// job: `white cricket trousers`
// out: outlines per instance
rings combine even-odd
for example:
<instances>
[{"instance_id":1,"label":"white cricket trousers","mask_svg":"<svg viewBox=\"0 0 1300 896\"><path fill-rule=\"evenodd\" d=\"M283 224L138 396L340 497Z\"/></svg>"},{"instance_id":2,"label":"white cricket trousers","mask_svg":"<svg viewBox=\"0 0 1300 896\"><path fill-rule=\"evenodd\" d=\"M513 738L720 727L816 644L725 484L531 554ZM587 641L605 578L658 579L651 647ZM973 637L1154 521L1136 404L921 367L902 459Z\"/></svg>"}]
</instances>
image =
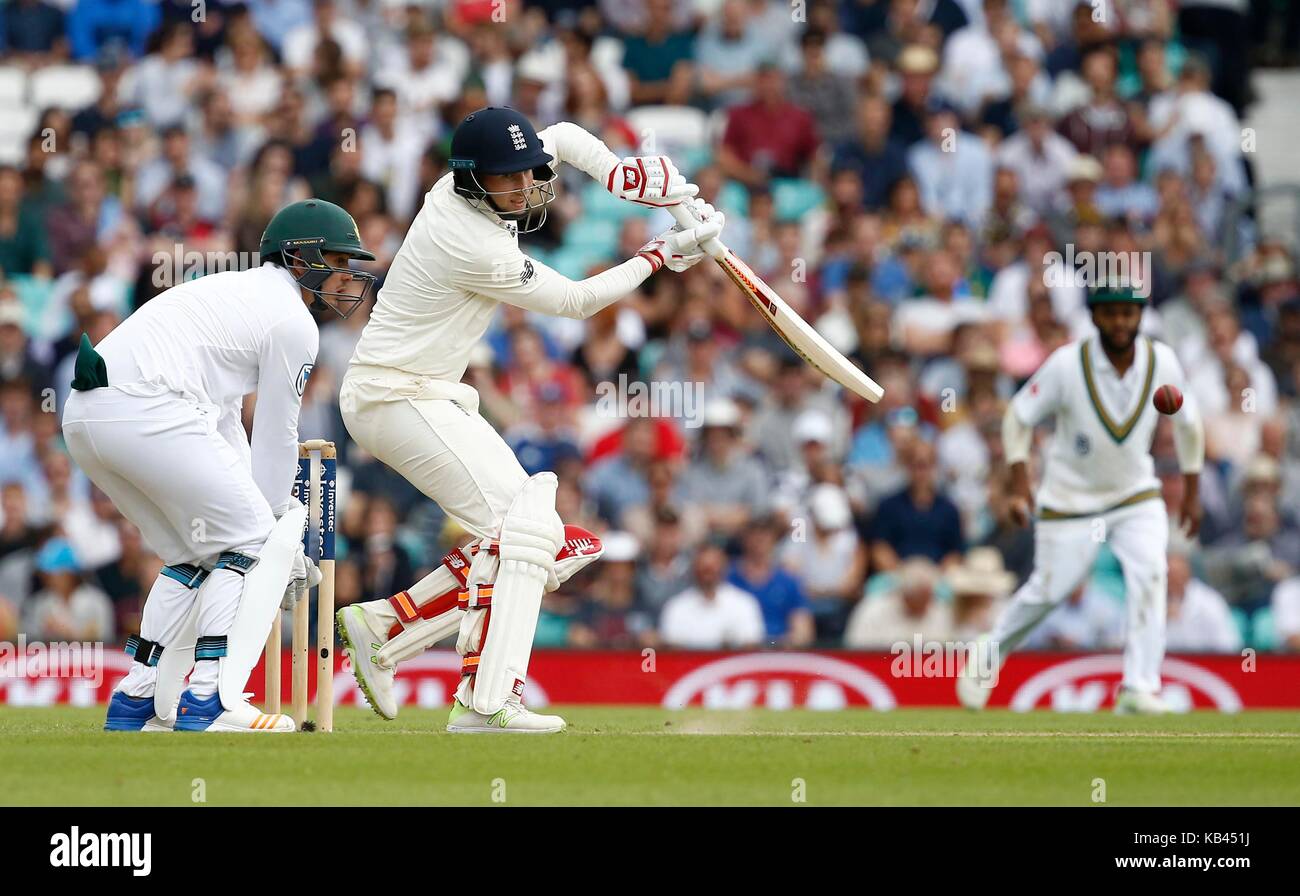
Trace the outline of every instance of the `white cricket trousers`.
<instances>
[{"instance_id":1,"label":"white cricket trousers","mask_svg":"<svg viewBox=\"0 0 1300 896\"><path fill-rule=\"evenodd\" d=\"M528 478L509 446L478 412L478 393L467 384L455 384L388 368L355 365L348 369L340 389L340 407L343 420L354 442L395 471L437 504L467 531L479 537L497 538L503 518Z\"/></svg>"},{"instance_id":2,"label":"white cricket trousers","mask_svg":"<svg viewBox=\"0 0 1300 896\"><path fill-rule=\"evenodd\" d=\"M154 394L130 394L111 386L84 392L72 391L66 403L62 427L70 454L85 473L141 532L144 540L166 565L193 564L211 568L223 551L258 553L275 523L271 507L254 482L243 429L223 435L218 429L219 408L193 402L172 391L148 390ZM153 585L143 611L140 636L167 647L176 637L199 592L161 574ZM204 582L197 624L198 636L226 636L233 623L243 585L242 576L230 570L216 570ZM152 696L157 669L135 662L119 689L133 696ZM199 695L211 694L216 686L217 662L199 662L190 684Z\"/></svg>"},{"instance_id":3,"label":"white cricket trousers","mask_svg":"<svg viewBox=\"0 0 1300 896\"><path fill-rule=\"evenodd\" d=\"M1123 686L1152 695L1161 691L1160 669L1165 650L1168 520L1165 504L1157 497L1091 517L1035 521L1035 564L1033 573L1002 612L991 634L1004 660L1042 619L1070 595L1090 574L1102 543L1107 544L1119 560L1123 573L1127 611L1126 643L1123 660Z\"/></svg>"}]
</instances>

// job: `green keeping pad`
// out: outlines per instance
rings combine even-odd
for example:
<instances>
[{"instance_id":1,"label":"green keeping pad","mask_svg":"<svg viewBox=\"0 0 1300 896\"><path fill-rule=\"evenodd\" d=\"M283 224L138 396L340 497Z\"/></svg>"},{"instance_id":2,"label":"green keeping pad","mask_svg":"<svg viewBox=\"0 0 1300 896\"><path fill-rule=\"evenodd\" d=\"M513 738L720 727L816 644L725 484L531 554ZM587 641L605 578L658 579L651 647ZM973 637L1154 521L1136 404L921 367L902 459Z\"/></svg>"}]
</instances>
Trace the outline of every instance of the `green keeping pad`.
<instances>
[{"instance_id":1,"label":"green keeping pad","mask_svg":"<svg viewBox=\"0 0 1300 896\"><path fill-rule=\"evenodd\" d=\"M80 341L78 353L75 363L74 376L71 385L74 390L81 391L87 391L108 386L108 381L105 362L92 345L87 334L83 333Z\"/></svg>"}]
</instances>

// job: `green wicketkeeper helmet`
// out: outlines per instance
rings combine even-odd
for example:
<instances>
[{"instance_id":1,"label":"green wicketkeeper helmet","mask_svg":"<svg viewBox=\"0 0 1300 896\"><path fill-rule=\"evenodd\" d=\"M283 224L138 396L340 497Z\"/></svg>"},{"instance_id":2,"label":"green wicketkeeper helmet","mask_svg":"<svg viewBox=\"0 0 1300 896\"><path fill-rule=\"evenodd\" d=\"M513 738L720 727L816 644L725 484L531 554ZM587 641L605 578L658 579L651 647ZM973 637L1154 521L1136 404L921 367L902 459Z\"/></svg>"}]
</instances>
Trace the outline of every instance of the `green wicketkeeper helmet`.
<instances>
[{"instance_id":1,"label":"green wicketkeeper helmet","mask_svg":"<svg viewBox=\"0 0 1300 896\"><path fill-rule=\"evenodd\" d=\"M323 252L342 252L357 260L374 261L376 256L362 246L355 221L346 210L330 202L314 198L296 202L282 209L273 216L261 237L259 252L263 260L277 260L285 269L296 263L306 269L294 277L301 287L316 295L315 308L322 309L327 307L346 318L365 300L377 277L372 273L330 266L324 259ZM348 273L351 279L365 283L359 295L321 290L322 285L333 273ZM325 301L326 296L336 300L344 307Z\"/></svg>"}]
</instances>

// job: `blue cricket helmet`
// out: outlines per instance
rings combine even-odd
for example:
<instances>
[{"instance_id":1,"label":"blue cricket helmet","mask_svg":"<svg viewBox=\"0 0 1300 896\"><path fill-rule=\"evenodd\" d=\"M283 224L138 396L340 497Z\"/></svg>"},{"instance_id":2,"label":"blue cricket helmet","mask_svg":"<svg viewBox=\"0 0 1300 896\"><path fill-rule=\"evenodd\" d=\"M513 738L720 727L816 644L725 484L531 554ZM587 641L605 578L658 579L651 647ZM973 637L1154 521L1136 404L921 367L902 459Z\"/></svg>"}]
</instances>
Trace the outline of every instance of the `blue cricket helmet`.
<instances>
[{"instance_id":1,"label":"blue cricket helmet","mask_svg":"<svg viewBox=\"0 0 1300 896\"><path fill-rule=\"evenodd\" d=\"M544 150L541 140L529 119L519 111L506 107L486 107L468 115L455 130L451 141L449 165L452 170L455 191L477 207L517 222L520 233L539 229L546 219L546 207L555 197L554 185L555 175L550 166L555 158ZM481 176L510 174L531 170L536 185L525 192L526 206L521 212L503 212L490 200L491 196L512 193L517 191L487 191L480 180Z\"/></svg>"}]
</instances>

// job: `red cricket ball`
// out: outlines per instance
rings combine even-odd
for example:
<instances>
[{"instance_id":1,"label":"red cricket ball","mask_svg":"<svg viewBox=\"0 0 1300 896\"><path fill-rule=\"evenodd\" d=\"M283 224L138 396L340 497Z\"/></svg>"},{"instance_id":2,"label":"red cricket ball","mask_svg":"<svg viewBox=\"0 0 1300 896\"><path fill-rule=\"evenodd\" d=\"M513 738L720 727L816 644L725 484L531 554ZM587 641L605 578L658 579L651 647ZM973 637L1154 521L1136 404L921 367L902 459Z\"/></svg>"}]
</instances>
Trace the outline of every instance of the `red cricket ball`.
<instances>
[{"instance_id":1,"label":"red cricket ball","mask_svg":"<svg viewBox=\"0 0 1300 896\"><path fill-rule=\"evenodd\" d=\"M1157 411L1166 415L1173 415L1179 411L1183 403L1183 397L1181 393L1176 387L1167 384L1159 387L1155 390L1153 397L1153 404Z\"/></svg>"}]
</instances>

